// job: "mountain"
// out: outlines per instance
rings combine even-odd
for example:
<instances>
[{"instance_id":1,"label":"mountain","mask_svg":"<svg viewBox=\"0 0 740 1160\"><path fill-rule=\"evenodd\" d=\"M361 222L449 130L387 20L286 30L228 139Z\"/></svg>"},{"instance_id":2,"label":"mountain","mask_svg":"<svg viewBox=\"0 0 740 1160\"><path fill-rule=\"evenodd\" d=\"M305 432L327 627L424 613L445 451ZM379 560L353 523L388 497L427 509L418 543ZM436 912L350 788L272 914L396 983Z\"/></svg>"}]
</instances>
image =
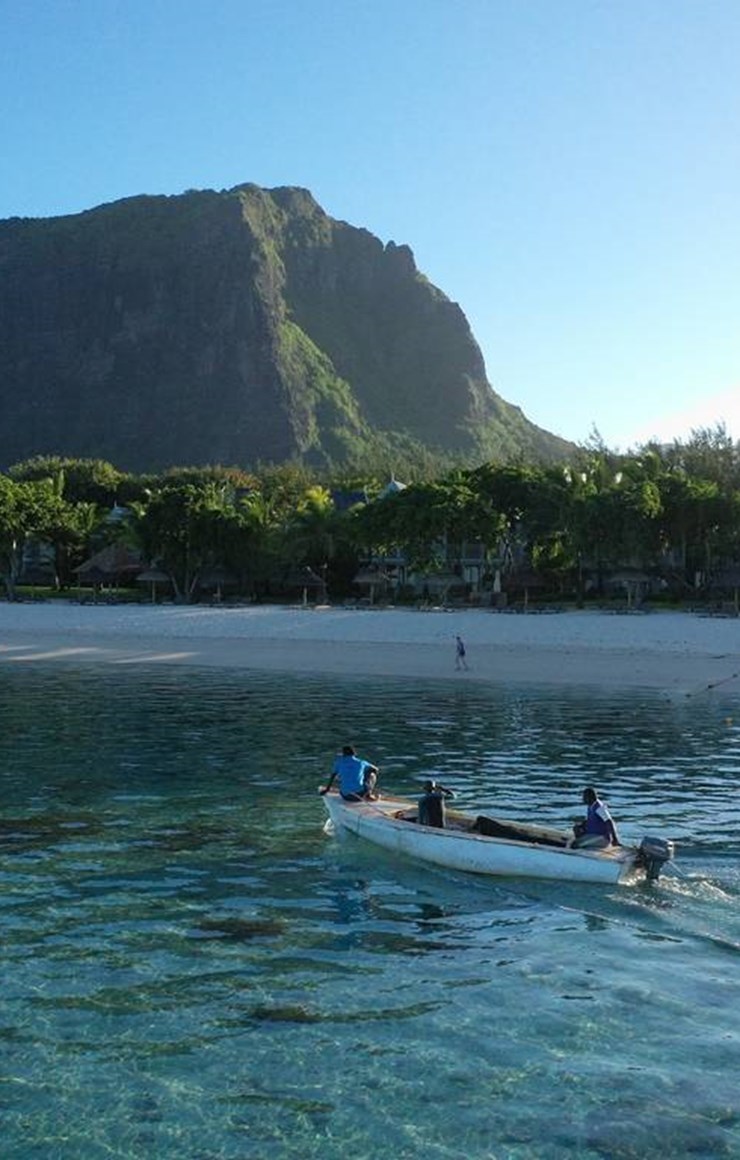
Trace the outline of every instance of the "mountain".
<instances>
[{"instance_id":1,"label":"mountain","mask_svg":"<svg viewBox=\"0 0 740 1160\"><path fill-rule=\"evenodd\" d=\"M563 456L571 446L530 423L518 408L498 397L487 382L483 360L463 312L417 270L411 250L329 217L305 189L263 189L249 183L224 192L193 191L177 196L137 196L74 215L47 219L11 219L0 222L0 466L41 454L104 458L129 471L159 470L175 464L250 464L299 458L314 464L343 460L378 447L422 446L477 458L553 459Z\"/></svg>"}]
</instances>

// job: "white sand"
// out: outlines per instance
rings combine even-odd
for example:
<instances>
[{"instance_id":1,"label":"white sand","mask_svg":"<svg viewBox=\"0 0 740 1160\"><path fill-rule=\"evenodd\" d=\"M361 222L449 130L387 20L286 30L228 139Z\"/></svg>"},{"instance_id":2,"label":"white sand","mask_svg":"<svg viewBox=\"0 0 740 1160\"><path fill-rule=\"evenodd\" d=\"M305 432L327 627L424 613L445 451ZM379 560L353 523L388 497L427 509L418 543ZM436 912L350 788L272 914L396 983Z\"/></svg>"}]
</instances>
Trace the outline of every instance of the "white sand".
<instances>
[{"instance_id":1,"label":"white sand","mask_svg":"<svg viewBox=\"0 0 740 1160\"><path fill-rule=\"evenodd\" d=\"M95 661L121 665L185 664L203 666L237 666L262 670L441 679L456 681L497 681L654 687L689 695L717 688L740 691L740 620L704 618L687 613L652 613L645 615L618 615L586 611L554 614L496 614L489 611L421 611L259 606L247 607L113 606L50 602L38 605L0 603L0 664ZM468 650L469 672L455 672L455 634L463 636Z\"/></svg>"}]
</instances>

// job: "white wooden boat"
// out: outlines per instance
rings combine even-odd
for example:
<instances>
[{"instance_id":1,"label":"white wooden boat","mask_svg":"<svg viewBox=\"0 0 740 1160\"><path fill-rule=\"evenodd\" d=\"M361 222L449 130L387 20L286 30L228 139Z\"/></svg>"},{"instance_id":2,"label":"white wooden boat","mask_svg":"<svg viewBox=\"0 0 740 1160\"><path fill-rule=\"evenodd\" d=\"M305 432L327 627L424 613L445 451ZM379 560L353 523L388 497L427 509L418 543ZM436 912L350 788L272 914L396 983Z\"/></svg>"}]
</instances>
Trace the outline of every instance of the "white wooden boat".
<instances>
[{"instance_id":1,"label":"white wooden boat","mask_svg":"<svg viewBox=\"0 0 740 1160\"><path fill-rule=\"evenodd\" d=\"M664 863L673 858L673 843L659 838L644 838L640 846L622 846L593 849L571 846L571 835L561 831L447 809L445 827L441 829L419 824L417 805L412 799L384 794L376 800L347 802L334 790L323 795L326 809L334 826L348 831L392 852L450 869L488 875L505 875L610 884L643 878L656 880Z\"/></svg>"}]
</instances>

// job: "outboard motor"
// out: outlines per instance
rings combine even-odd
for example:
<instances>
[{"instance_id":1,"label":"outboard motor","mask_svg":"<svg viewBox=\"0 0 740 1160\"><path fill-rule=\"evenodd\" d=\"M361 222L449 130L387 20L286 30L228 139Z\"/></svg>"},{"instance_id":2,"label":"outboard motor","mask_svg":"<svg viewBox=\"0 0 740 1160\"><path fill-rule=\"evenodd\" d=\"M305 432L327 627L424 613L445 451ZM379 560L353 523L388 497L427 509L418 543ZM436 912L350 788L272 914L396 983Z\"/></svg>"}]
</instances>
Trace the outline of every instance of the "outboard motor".
<instances>
[{"instance_id":1,"label":"outboard motor","mask_svg":"<svg viewBox=\"0 0 740 1160\"><path fill-rule=\"evenodd\" d=\"M674 856L674 845L672 841L659 838L645 836L638 849L638 856L637 865L644 869L647 881L652 882L657 880L666 862L673 860Z\"/></svg>"}]
</instances>

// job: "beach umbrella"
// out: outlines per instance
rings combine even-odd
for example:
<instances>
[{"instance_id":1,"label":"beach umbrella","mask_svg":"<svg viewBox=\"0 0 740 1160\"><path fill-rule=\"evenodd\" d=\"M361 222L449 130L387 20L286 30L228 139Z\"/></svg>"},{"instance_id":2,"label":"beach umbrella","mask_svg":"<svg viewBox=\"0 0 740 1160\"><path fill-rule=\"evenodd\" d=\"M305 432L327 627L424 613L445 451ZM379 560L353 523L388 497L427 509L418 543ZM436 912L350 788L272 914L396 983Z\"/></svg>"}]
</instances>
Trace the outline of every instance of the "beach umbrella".
<instances>
[{"instance_id":1,"label":"beach umbrella","mask_svg":"<svg viewBox=\"0 0 740 1160\"><path fill-rule=\"evenodd\" d=\"M450 589L456 585L460 585L464 583L461 577L455 573L451 572L437 572L423 575L422 579L423 585L430 593L435 593L443 604L446 600Z\"/></svg>"},{"instance_id":2,"label":"beach umbrella","mask_svg":"<svg viewBox=\"0 0 740 1160\"><path fill-rule=\"evenodd\" d=\"M543 588L545 585L543 580L539 574L533 570L529 569L522 569L511 573L507 580L507 588L510 590L523 590L523 598L524 610L527 611L530 591Z\"/></svg>"},{"instance_id":3,"label":"beach umbrella","mask_svg":"<svg viewBox=\"0 0 740 1160\"><path fill-rule=\"evenodd\" d=\"M156 603L156 592L157 586L163 586L171 583L171 577L162 570L152 566L136 576L136 583L149 584L151 587L151 602Z\"/></svg>"},{"instance_id":4,"label":"beach umbrella","mask_svg":"<svg viewBox=\"0 0 740 1160\"><path fill-rule=\"evenodd\" d=\"M120 542L108 546L96 553L75 570L80 588L83 584L91 585L96 593L99 586L103 584L118 585L121 580L135 576L142 569L142 560L140 554Z\"/></svg>"},{"instance_id":5,"label":"beach umbrella","mask_svg":"<svg viewBox=\"0 0 740 1160\"><path fill-rule=\"evenodd\" d=\"M92 585L96 586L104 583L111 578L110 573L94 565L83 572L78 573L80 580Z\"/></svg>"},{"instance_id":6,"label":"beach umbrella","mask_svg":"<svg viewBox=\"0 0 740 1160\"><path fill-rule=\"evenodd\" d=\"M379 568L368 567L360 570L353 579L353 583L361 587L367 587L369 590L369 599L371 604L374 602L375 588L386 588L391 582L391 577L385 572Z\"/></svg>"},{"instance_id":7,"label":"beach umbrella","mask_svg":"<svg viewBox=\"0 0 740 1160\"><path fill-rule=\"evenodd\" d=\"M113 583L125 577L137 575L141 570L143 562L139 553L122 544L112 544L99 551L74 570L80 582L97 583Z\"/></svg>"},{"instance_id":8,"label":"beach umbrella","mask_svg":"<svg viewBox=\"0 0 740 1160\"><path fill-rule=\"evenodd\" d=\"M625 568L611 575L609 579L612 584L619 585L625 590L627 597L627 607L630 608L635 600L641 595L643 590L650 582L650 577L639 569Z\"/></svg>"},{"instance_id":9,"label":"beach umbrella","mask_svg":"<svg viewBox=\"0 0 740 1160\"><path fill-rule=\"evenodd\" d=\"M309 590L325 590L325 580L312 569L308 565L298 569L287 577L285 581L286 586L290 588L298 588L302 590L302 601L305 606L308 602L308 594Z\"/></svg>"},{"instance_id":10,"label":"beach umbrella","mask_svg":"<svg viewBox=\"0 0 740 1160\"><path fill-rule=\"evenodd\" d=\"M81 589L83 583L92 587L95 595L101 585L105 584L109 579L109 574L98 567L94 565L89 568L81 575L78 572L78 584Z\"/></svg>"},{"instance_id":11,"label":"beach umbrella","mask_svg":"<svg viewBox=\"0 0 740 1160\"><path fill-rule=\"evenodd\" d=\"M216 565L211 568L203 572L199 578L199 587L203 589L213 589L215 592L215 599L220 601L222 597L222 589L226 587L232 587L236 585L237 581L235 576L227 569L221 565Z\"/></svg>"}]
</instances>

